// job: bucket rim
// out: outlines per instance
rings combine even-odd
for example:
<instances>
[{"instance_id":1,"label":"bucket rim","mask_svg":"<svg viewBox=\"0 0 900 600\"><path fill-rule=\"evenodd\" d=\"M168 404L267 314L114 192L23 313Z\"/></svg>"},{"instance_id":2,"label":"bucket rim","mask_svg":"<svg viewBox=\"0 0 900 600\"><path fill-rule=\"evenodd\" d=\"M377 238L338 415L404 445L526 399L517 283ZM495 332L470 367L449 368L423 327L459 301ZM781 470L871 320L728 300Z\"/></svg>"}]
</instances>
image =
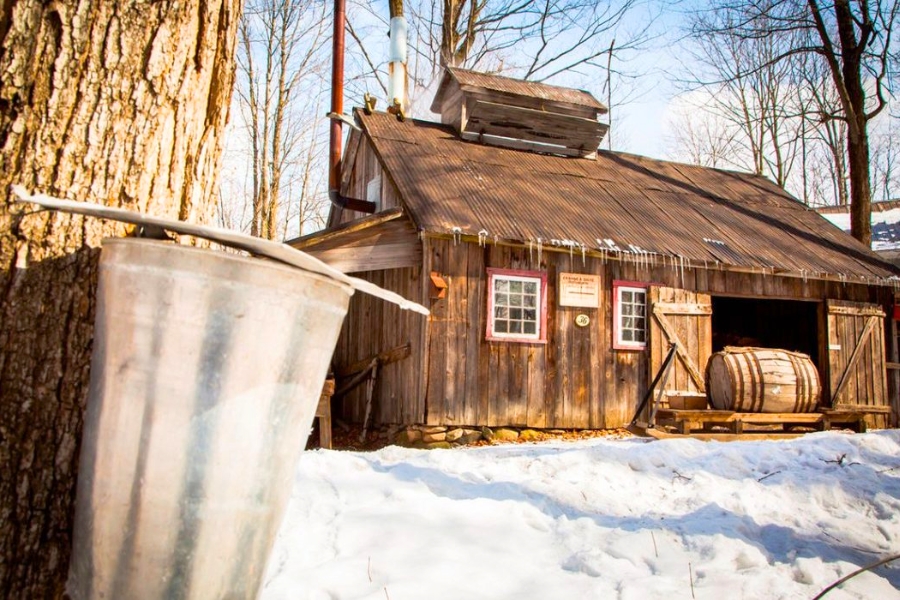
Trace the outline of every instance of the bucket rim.
<instances>
[{"instance_id":1,"label":"bucket rim","mask_svg":"<svg viewBox=\"0 0 900 600\"><path fill-rule=\"evenodd\" d=\"M233 254L212 249L180 244L174 241L127 237L110 237L101 239L101 250L111 246L145 245L168 251L185 251L214 256L220 259L244 263L255 268L261 267L274 269L283 272L286 276L293 277L300 275L313 278L323 282L333 284L349 296L353 296L354 290L353 286L347 283L325 275L297 267L292 267L281 262L268 258L242 254Z\"/></svg>"}]
</instances>

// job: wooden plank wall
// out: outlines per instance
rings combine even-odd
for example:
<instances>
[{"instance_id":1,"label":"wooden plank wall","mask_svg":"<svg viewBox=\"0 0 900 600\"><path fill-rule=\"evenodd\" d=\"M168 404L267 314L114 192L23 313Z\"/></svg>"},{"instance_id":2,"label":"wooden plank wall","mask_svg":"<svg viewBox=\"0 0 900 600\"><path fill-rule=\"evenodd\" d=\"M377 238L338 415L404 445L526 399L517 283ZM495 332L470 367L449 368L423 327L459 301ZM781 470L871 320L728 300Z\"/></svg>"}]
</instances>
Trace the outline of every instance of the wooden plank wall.
<instances>
[{"instance_id":1,"label":"wooden plank wall","mask_svg":"<svg viewBox=\"0 0 900 600\"><path fill-rule=\"evenodd\" d=\"M828 351L831 368L824 383L828 392L828 400L837 408L844 405L881 407L890 406L886 391L885 343L882 324L883 317L879 311L873 311L871 306L858 303L833 301L828 303L827 317L828 337ZM864 342L854 366L849 369L846 382L837 397L833 397L841 377L850 361L868 321L876 318L878 326L873 329ZM886 423L876 423L882 427Z\"/></svg>"},{"instance_id":2,"label":"wooden plank wall","mask_svg":"<svg viewBox=\"0 0 900 600\"><path fill-rule=\"evenodd\" d=\"M790 299L822 300L827 297L884 304L891 290L855 284L793 278L614 261L544 250L539 265L535 249L497 245L482 246L450 239L426 238L422 245L426 271L440 272L449 285L446 298L432 301L427 335L426 380L425 384L428 424L503 425L555 428L606 428L627 425L649 382L648 352L612 350L611 292L613 280L640 281L706 293L740 296L769 296ZM548 277L548 344L486 342L486 267L547 271ZM560 271L601 275L601 309L557 307L557 279ZM592 323L584 329L573 325L576 314L589 314Z\"/></svg>"},{"instance_id":3,"label":"wooden plank wall","mask_svg":"<svg viewBox=\"0 0 900 600\"><path fill-rule=\"evenodd\" d=\"M653 379L661 368L672 342L653 313L653 305L670 306L669 310L662 310L662 316L681 343L685 355L702 378L711 352L712 344L710 299L708 295L675 288L656 286L650 290L648 307L649 329L649 381ZM676 355L665 386L665 390L688 392L705 392L692 377L682 358Z\"/></svg>"},{"instance_id":4,"label":"wooden plank wall","mask_svg":"<svg viewBox=\"0 0 900 600\"><path fill-rule=\"evenodd\" d=\"M349 175L345 170L343 185L347 196L359 199L366 200L366 189L368 182L377 176L381 176L381 205L379 211L400 206L399 195L393 183L384 171L368 139L363 136L358 143L348 144L348 155L343 160L348 161L353 160ZM366 214L344 209L342 213L340 223L346 223L367 216ZM359 135L355 131L353 135Z\"/></svg>"},{"instance_id":5,"label":"wooden plank wall","mask_svg":"<svg viewBox=\"0 0 900 600\"><path fill-rule=\"evenodd\" d=\"M423 423L425 418L424 401L424 367L422 363L427 318L417 313L402 310L395 305L357 291L351 299L350 306L334 355L333 364L337 366L347 365L407 343L411 346L410 357L383 367L379 372L376 381L373 420L382 423ZM384 288L395 291L409 299L422 303L423 282L420 267L374 271L356 275ZM339 415L344 419L355 422L362 422L365 412L365 386L361 385L341 399Z\"/></svg>"},{"instance_id":6,"label":"wooden plank wall","mask_svg":"<svg viewBox=\"0 0 900 600\"><path fill-rule=\"evenodd\" d=\"M646 358L643 352L611 351L611 314L603 309L557 307L557 276L560 271L602 275L604 267L599 261L582 261L580 256L543 252L541 267L548 272L548 338L546 344L486 342L486 267L532 270L537 268L536 250L503 246L481 246L448 240L425 240L426 270L439 272L449 284L446 298L432 302L428 337L427 422L433 424L532 426L542 428L599 428L619 426L631 418L632 398L640 391L642 374L646 372ZM592 323L583 329L574 324L576 314L589 314ZM608 306L611 289L603 285L600 305Z\"/></svg>"}]
</instances>

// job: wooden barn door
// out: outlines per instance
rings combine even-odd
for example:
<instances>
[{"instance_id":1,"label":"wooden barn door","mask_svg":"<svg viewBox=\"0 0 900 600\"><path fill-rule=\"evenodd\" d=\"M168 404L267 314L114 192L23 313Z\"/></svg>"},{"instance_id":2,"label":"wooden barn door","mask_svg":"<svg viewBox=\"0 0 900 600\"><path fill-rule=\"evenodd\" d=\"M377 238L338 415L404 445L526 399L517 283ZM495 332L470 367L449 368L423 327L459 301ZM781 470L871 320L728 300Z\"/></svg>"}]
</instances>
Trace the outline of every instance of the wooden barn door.
<instances>
[{"instance_id":1,"label":"wooden barn door","mask_svg":"<svg viewBox=\"0 0 900 600\"><path fill-rule=\"evenodd\" d=\"M650 361L649 376L651 381L659 371L672 343L677 345L676 355L665 387L667 397L679 395L695 396L705 393L704 372L712 349L711 295L664 287L651 287L649 291L650 315Z\"/></svg>"},{"instance_id":2,"label":"wooden barn door","mask_svg":"<svg viewBox=\"0 0 900 600\"><path fill-rule=\"evenodd\" d=\"M885 314L879 305L836 301L827 301L827 358L828 364L827 399L833 408L889 407L886 387L886 374L883 318ZM872 412L881 412L878 408L874 408Z\"/></svg>"}]
</instances>

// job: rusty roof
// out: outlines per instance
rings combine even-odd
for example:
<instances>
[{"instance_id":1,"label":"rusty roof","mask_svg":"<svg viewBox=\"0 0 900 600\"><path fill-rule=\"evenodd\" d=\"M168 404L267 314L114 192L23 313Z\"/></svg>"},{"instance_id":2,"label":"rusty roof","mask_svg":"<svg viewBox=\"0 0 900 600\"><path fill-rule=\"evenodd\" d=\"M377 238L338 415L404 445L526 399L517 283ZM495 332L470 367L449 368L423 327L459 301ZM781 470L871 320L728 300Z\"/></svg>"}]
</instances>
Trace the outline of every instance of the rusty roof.
<instances>
[{"instance_id":1,"label":"rusty roof","mask_svg":"<svg viewBox=\"0 0 900 600\"><path fill-rule=\"evenodd\" d=\"M431 111L440 112L440 103L449 78L454 79L459 85L485 89L517 96L524 96L596 109L601 114L606 113L608 108L586 91L507 77L452 67L447 67L445 71L441 84L433 101Z\"/></svg>"},{"instance_id":2,"label":"rusty roof","mask_svg":"<svg viewBox=\"0 0 900 600\"><path fill-rule=\"evenodd\" d=\"M877 255L764 177L741 173L663 161L622 153L600 151L596 160L559 157L483 145L459 139L449 126L408 119L404 123L385 113L366 115L358 111L360 122L418 229L435 234L477 236L489 240L500 240L633 257L655 257L695 266L721 265L811 276L886 278L896 275L894 269Z\"/></svg>"}]
</instances>

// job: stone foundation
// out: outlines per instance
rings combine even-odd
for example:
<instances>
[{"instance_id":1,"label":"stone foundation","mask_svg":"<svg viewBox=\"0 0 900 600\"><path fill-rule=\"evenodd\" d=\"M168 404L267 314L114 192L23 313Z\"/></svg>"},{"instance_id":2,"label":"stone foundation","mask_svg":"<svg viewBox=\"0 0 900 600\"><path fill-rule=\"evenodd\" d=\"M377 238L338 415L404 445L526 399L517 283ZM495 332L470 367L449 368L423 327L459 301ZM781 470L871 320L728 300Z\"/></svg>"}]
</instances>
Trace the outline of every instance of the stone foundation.
<instances>
[{"instance_id":1,"label":"stone foundation","mask_svg":"<svg viewBox=\"0 0 900 600\"><path fill-rule=\"evenodd\" d=\"M469 427L412 425L391 427L390 443L401 446L420 449L449 448L469 445L477 443L510 442L528 442L549 439L560 433L558 430L543 431L531 429L522 429L506 427L496 428L483 427L479 428Z\"/></svg>"}]
</instances>

